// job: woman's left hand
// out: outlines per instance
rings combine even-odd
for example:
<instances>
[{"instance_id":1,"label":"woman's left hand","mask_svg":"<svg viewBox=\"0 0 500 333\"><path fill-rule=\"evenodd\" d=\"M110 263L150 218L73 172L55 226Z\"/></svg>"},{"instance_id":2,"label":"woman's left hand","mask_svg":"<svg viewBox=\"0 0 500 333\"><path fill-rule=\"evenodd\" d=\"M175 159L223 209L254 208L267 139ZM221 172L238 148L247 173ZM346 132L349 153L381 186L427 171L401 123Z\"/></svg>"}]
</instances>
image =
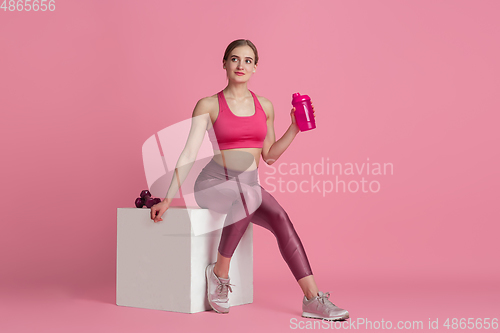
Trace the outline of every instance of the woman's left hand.
<instances>
[{"instance_id":1,"label":"woman's left hand","mask_svg":"<svg viewBox=\"0 0 500 333\"><path fill-rule=\"evenodd\" d=\"M291 114L292 126L296 126L298 130L298 125L296 123L295 115L294 113L296 109L297 108L293 107L290 114ZM314 120L315 118L315 113L314 106L312 102L312 100L311 101L311 105L313 110Z\"/></svg>"}]
</instances>

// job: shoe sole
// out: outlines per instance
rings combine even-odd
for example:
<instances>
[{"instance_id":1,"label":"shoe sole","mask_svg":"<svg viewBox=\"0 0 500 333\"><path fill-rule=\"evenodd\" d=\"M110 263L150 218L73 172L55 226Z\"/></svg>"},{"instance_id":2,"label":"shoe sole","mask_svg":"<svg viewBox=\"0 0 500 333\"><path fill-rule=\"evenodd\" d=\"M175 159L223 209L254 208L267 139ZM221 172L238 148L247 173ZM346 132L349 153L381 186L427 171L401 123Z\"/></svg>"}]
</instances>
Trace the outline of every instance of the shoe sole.
<instances>
[{"instance_id":1,"label":"shoe sole","mask_svg":"<svg viewBox=\"0 0 500 333\"><path fill-rule=\"evenodd\" d=\"M209 264L206 268L206 273L205 271L207 286L207 298L210 305L213 310L218 313L225 314L229 313L229 308L227 312L222 312L217 310L213 305L210 299L209 294L209 287L208 289L209 283L209 272L208 270L210 265Z\"/></svg>"},{"instance_id":2,"label":"shoe sole","mask_svg":"<svg viewBox=\"0 0 500 333\"><path fill-rule=\"evenodd\" d=\"M315 314L306 312L302 312L302 317L316 319L329 320L333 321L340 320L344 320L349 318L349 314L337 317L325 317L319 316Z\"/></svg>"}]
</instances>

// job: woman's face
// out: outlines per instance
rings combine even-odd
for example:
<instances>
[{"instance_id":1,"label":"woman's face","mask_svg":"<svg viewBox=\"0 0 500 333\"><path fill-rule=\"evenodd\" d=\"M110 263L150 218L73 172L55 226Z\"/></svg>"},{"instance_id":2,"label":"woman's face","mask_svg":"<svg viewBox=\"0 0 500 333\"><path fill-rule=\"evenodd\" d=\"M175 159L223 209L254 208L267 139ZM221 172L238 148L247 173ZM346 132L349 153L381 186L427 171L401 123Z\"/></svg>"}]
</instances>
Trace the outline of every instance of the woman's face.
<instances>
[{"instance_id":1,"label":"woman's face","mask_svg":"<svg viewBox=\"0 0 500 333\"><path fill-rule=\"evenodd\" d=\"M241 82L250 80L251 75L255 72L257 65L255 65L255 56L252 48L247 45L244 46L236 47L229 55L228 59L224 63L227 74L229 80L241 81ZM242 75L238 75L237 73L243 73Z\"/></svg>"}]
</instances>

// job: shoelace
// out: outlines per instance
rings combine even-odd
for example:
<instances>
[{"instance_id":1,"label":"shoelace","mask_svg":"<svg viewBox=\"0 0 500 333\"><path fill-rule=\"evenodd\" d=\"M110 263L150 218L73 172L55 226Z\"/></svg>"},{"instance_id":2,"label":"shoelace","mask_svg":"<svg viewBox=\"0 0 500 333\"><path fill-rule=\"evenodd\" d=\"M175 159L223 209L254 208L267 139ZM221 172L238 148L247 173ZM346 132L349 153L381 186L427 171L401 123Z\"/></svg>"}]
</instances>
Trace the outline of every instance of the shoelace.
<instances>
[{"instance_id":1,"label":"shoelace","mask_svg":"<svg viewBox=\"0 0 500 333\"><path fill-rule=\"evenodd\" d=\"M228 297L228 288L231 293L232 291L231 284L232 286L236 286L234 285L229 283L225 283L219 280L220 282L217 287L216 290L218 290L218 298L220 299L224 299Z\"/></svg>"},{"instance_id":2,"label":"shoelace","mask_svg":"<svg viewBox=\"0 0 500 333\"><path fill-rule=\"evenodd\" d=\"M336 307L335 304L334 304L329 300L330 294L331 293L327 292L325 294L324 292L322 296L318 296L318 300L327 306L331 308L336 309L333 307Z\"/></svg>"}]
</instances>

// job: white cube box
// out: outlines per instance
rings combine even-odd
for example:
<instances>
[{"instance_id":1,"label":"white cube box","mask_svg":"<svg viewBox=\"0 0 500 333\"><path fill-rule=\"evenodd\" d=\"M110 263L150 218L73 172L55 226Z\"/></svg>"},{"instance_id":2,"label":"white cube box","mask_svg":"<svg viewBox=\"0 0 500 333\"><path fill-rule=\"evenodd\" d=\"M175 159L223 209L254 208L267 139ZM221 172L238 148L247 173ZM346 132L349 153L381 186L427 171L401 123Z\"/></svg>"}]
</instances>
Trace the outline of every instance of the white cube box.
<instances>
[{"instance_id":1,"label":"white cube box","mask_svg":"<svg viewBox=\"0 0 500 333\"><path fill-rule=\"evenodd\" d=\"M150 219L150 209L142 208L117 208L117 254L116 305L189 313L211 310L207 297L207 287L205 275L205 269L208 264L216 261L221 232L226 215L206 209L196 208L184 208L170 207L162 217L163 221L155 223ZM251 222L235 251L230 263L229 278L233 292L228 292L230 306L253 303L253 226Z\"/></svg>"}]
</instances>

